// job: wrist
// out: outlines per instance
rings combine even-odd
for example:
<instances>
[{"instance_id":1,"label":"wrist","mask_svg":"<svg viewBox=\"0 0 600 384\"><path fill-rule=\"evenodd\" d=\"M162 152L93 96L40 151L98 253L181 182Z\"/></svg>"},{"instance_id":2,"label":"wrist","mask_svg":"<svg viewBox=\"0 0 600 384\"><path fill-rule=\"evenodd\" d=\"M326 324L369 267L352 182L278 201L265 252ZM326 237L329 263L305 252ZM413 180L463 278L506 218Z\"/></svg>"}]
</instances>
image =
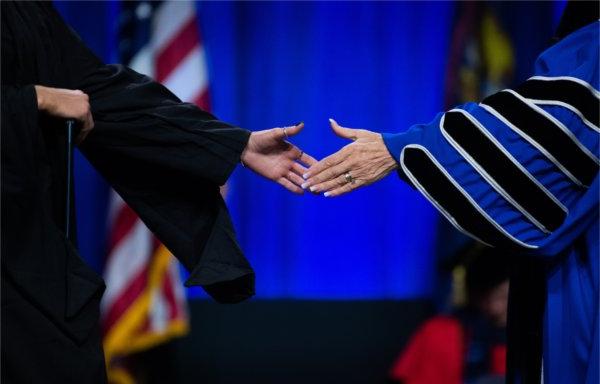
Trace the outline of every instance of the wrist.
<instances>
[{"instance_id":1,"label":"wrist","mask_svg":"<svg viewBox=\"0 0 600 384\"><path fill-rule=\"evenodd\" d=\"M398 168L399 166L398 162L395 160L394 156L389 149L389 148L386 144L383 134L379 134L378 136L380 144L383 147L382 152L385 153L385 164L388 171L389 172Z\"/></svg>"},{"instance_id":2,"label":"wrist","mask_svg":"<svg viewBox=\"0 0 600 384\"><path fill-rule=\"evenodd\" d=\"M246 167L248 163L248 159L249 153L251 150L253 139L254 134L255 133L251 132L245 147L242 152L240 156L240 162L242 166Z\"/></svg>"},{"instance_id":3,"label":"wrist","mask_svg":"<svg viewBox=\"0 0 600 384\"><path fill-rule=\"evenodd\" d=\"M406 134L404 133L395 134L387 133L383 133L382 138L383 142L387 149L391 157L396 163L397 167L399 165L400 157L403 148L408 144Z\"/></svg>"},{"instance_id":4,"label":"wrist","mask_svg":"<svg viewBox=\"0 0 600 384\"><path fill-rule=\"evenodd\" d=\"M35 85L34 87L36 94L38 109L39 110L45 110L46 108L46 99L45 95L46 91L46 87L41 86L39 85Z\"/></svg>"}]
</instances>

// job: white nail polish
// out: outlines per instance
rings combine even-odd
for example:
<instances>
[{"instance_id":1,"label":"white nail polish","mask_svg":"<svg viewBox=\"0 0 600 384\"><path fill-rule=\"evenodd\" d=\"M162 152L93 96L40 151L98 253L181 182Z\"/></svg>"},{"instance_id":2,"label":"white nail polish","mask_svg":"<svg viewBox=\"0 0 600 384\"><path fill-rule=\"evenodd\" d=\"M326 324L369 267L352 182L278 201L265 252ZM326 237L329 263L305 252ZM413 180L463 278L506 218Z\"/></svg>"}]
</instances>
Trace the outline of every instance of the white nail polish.
<instances>
[{"instance_id":1,"label":"white nail polish","mask_svg":"<svg viewBox=\"0 0 600 384\"><path fill-rule=\"evenodd\" d=\"M329 122L332 123L334 123L334 120L331 118L329 118Z\"/></svg>"},{"instance_id":2,"label":"white nail polish","mask_svg":"<svg viewBox=\"0 0 600 384\"><path fill-rule=\"evenodd\" d=\"M308 185L308 183L305 183L301 185L302 190L303 189L306 189Z\"/></svg>"},{"instance_id":3,"label":"white nail polish","mask_svg":"<svg viewBox=\"0 0 600 384\"><path fill-rule=\"evenodd\" d=\"M309 178L311 176L309 175L311 174L307 173L303 175L303 177L305 180Z\"/></svg>"},{"instance_id":4,"label":"white nail polish","mask_svg":"<svg viewBox=\"0 0 600 384\"><path fill-rule=\"evenodd\" d=\"M330 192L325 192L324 195L325 197L329 197L330 196Z\"/></svg>"},{"instance_id":5,"label":"white nail polish","mask_svg":"<svg viewBox=\"0 0 600 384\"><path fill-rule=\"evenodd\" d=\"M311 192L314 192L316 188L313 186L312 186L309 188Z\"/></svg>"}]
</instances>

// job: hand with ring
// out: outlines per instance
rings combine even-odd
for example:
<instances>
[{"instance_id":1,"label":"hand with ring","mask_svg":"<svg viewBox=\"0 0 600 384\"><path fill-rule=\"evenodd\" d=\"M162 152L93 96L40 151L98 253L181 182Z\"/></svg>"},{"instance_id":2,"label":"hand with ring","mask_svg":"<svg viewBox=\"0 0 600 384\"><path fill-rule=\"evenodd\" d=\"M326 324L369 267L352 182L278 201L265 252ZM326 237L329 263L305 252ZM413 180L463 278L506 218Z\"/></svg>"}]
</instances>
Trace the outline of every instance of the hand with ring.
<instances>
[{"instance_id":1,"label":"hand with ring","mask_svg":"<svg viewBox=\"0 0 600 384\"><path fill-rule=\"evenodd\" d=\"M330 118L330 123L334 132L339 136L354 141L337 152L312 165L303 176L307 180L301 187L315 193L324 193L328 198L341 195L363 186L369 185L381 179L399 166L385 146L381 134L362 129L352 129L339 126L336 121Z\"/></svg>"},{"instance_id":2,"label":"hand with ring","mask_svg":"<svg viewBox=\"0 0 600 384\"><path fill-rule=\"evenodd\" d=\"M254 132L250 136L248 143L241 156L241 163L255 172L268 179L276 182L292 192L300 194L304 192L300 186L304 181L302 175L307 172L307 167L317 163L315 159L287 141L288 138L297 134L302 130L305 124L301 123L294 126L280 128L276 128Z\"/></svg>"}]
</instances>

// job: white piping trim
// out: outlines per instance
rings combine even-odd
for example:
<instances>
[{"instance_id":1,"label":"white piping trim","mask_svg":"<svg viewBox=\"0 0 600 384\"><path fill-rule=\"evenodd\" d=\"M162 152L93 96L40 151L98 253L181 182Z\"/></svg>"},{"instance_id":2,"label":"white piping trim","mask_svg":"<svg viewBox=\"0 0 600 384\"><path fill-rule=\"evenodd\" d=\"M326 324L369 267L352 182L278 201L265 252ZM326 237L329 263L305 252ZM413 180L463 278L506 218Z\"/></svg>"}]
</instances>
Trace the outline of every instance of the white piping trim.
<instances>
[{"instance_id":1,"label":"white piping trim","mask_svg":"<svg viewBox=\"0 0 600 384\"><path fill-rule=\"evenodd\" d=\"M596 98L600 99L600 91L596 90L592 85L585 81L581 79L575 77L569 76L559 76L555 77L543 76L534 76L527 79L530 80L553 81L560 80L565 80L574 82L579 84L583 86L589 90Z\"/></svg>"},{"instance_id":2,"label":"white piping trim","mask_svg":"<svg viewBox=\"0 0 600 384\"><path fill-rule=\"evenodd\" d=\"M502 152L524 173L541 189L546 193L548 197L556 203L564 212L568 214L569 212L568 208L562 204L562 202L557 198L541 183L532 175L529 172L518 160L514 158L510 152L480 123L476 118L466 111L457 109L457 111L464 113L466 117L470 119Z\"/></svg>"},{"instance_id":3,"label":"white piping trim","mask_svg":"<svg viewBox=\"0 0 600 384\"><path fill-rule=\"evenodd\" d=\"M440 122L440 129L443 135L446 139L465 159L496 191L525 216L537 227L546 234L552 233L531 214L515 200L512 197L505 189L500 186L490 174L468 153L451 136L445 129L443 124L445 115ZM562 211L568 214L568 209L527 171L481 124L479 121L466 111L454 109L449 112L458 112L462 114L467 118L496 146L512 163L556 204L560 207Z\"/></svg>"},{"instance_id":4,"label":"white piping trim","mask_svg":"<svg viewBox=\"0 0 600 384\"><path fill-rule=\"evenodd\" d=\"M429 194L417 180L404 163L404 155L406 148L414 148L423 151L435 165L471 204L482 216L504 235L517 244L526 248L533 249L539 248L538 246L527 244L514 237L503 228L486 213L473 199L452 177L426 148L417 144L411 144L404 147L402 150L400 158L400 164L404 172L414 185L458 230L487 245L490 245L462 228L454 218Z\"/></svg>"},{"instance_id":5,"label":"white piping trim","mask_svg":"<svg viewBox=\"0 0 600 384\"><path fill-rule=\"evenodd\" d=\"M454 217L449 214L422 186L416 179L413 174L409 171L404 163L404 149L412 147L417 148L424 148L419 145L407 145L402 151L400 157L400 164L403 171L411 181L415 187L419 190L419 192L425 196L438 210L455 228L464 234L488 246L493 247L494 246L482 240L473 234L466 230L461 227Z\"/></svg>"},{"instance_id":6,"label":"white piping trim","mask_svg":"<svg viewBox=\"0 0 600 384\"><path fill-rule=\"evenodd\" d=\"M585 116L576 108L572 105L561 101L555 100L544 100L528 98L524 98L527 100L537 105L549 105L560 106L570 110L578 116L582 121L586 125L590 128L599 133L600 133L600 128L585 118Z\"/></svg>"},{"instance_id":7,"label":"white piping trim","mask_svg":"<svg viewBox=\"0 0 600 384\"><path fill-rule=\"evenodd\" d=\"M532 103L516 92L510 89L506 89L502 91L508 92L516 96L532 109L540 114L545 117L557 126L572 140L575 145L591 159L595 162L600 165L600 159L596 158L584 145L579 142L574 134L565 126L558 120L553 116L539 107Z\"/></svg>"},{"instance_id":8,"label":"white piping trim","mask_svg":"<svg viewBox=\"0 0 600 384\"><path fill-rule=\"evenodd\" d=\"M588 188L573 175L551 154L542 146L536 141L524 132L510 122L508 120L492 107L486 104L481 103L478 105L501 121L511 129L523 138L544 155L558 168L574 183L578 186L584 188Z\"/></svg>"}]
</instances>

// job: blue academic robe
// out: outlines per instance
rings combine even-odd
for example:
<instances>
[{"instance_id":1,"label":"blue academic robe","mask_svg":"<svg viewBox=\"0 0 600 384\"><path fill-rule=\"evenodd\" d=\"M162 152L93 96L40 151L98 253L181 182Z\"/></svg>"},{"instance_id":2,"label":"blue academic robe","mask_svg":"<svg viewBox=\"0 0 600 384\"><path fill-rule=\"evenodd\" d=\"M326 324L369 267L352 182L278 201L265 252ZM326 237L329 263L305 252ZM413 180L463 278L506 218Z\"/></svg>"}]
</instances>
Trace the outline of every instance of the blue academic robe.
<instances>
[{"instance_id":1,"label":"blue academic robe","mask_svg":"<svg viewBox=\"0 0 600 384\"><path fill-rule=\"evenodd\" d=\"M399 174L425 196L457 229L490 246L503 247L508 251L541 260L546 284L543 314L543 378L545 383L599 383L599 295L599 182L598 178L600 129L599 124L599 22L595 22L572 33L542 53L536 61L534 76L516 88L499 92L478 103L469 103L437 116L430 124L416 125L404 133L384 135L385 144L399 164ZM527 381L518 366L507 378L512 382Z\"/></svg>"}]
</instances>

